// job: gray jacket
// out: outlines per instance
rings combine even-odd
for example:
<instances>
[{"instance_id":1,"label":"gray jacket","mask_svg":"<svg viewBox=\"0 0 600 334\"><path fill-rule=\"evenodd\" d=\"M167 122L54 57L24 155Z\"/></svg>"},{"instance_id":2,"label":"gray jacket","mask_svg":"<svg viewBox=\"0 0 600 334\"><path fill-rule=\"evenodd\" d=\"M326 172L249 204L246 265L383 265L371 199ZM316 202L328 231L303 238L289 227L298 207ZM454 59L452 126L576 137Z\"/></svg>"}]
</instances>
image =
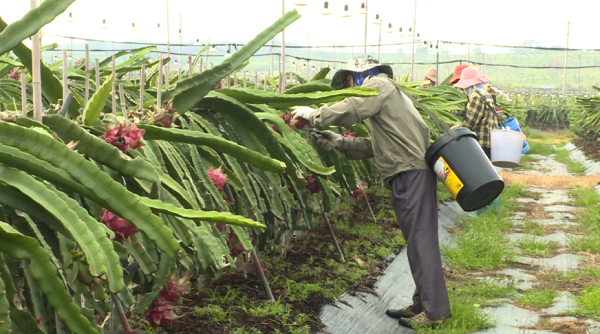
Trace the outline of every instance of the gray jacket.
<instances>
[{"instance_id":1,"label":"gray jacket","mask_svg":"<svg viewBox=\"0 0 600 334\"><path fill-rule=\"evenodd\" d=\"M310 121L314 126L325 127L333 125L347 127L369 118L370 138L359 137L355 138L345 138L344 143L341 149L351 159L366 159L375 157L379 172L383 181L387 184L399 173L412 170L420 170L428 168L424 158L430 143L429 129L408 97L401 93L389 79L386 74L368 77L361 87L375 88L379 90L379 95L370 97L349 97L331 106L326 105L316 110L311 114Z\"/></svg>"}]
</instances>

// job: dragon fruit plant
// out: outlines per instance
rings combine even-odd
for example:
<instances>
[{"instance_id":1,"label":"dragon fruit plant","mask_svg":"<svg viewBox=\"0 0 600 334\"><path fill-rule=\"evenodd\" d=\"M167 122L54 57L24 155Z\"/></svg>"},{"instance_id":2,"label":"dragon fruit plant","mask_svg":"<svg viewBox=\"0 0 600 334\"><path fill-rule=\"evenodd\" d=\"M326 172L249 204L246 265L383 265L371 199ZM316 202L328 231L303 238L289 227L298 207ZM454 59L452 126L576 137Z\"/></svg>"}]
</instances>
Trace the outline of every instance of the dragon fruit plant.
<instances>
[{"instance_id":1,"label":"dragon fruit plant","mask_svg":"<svg viewBox=\"0 0 600 334\"><path fill-rule=\"evenodd\" d=\"M148 115L150 116L148 123L153 125L159 127L171 128L176 119L180 116L173 107L173 101L171 100L165 109L162 109L158 106L151 106L151 110L154 111Z\"/></svg>"},{"instance_id":2,"label":"dragon fruit plant","mask_svg":"<svg viewBox=\"0 0 600 334\"><path fill-rule=\"evenodd\" d=\"M130 236L140 231L132 225L127 221L117 216L113 213L109 211L102 207L101 217L100 215L99 221L107 226L111 231L115 232L115 241L121 241L126 240L130 242Z\"/></svg>"},{"instance_id":3,"label":"dragon fruit plant","mask_svg":"<svg viewBox=\"0 0 600 334\"><path fill-rule=\"evenodd\" d=\"M356 136L356 132L351 132L350 129L347 130L341 133L342 136L346 138L355 138Z\"/></svg>"},{"instance_id":4,"label":"dragon fruit plant","mask_svg":"<svg viewBox=\"0 0 600 334\"><path fill-rule=\"evenodd\" d=\"M309 173L305 175L305 180L306 178L307 184L306 189L308 189L309 190L311 194L316 194L321 192L321 190L312 173Z\"/></svg>"},{"instance_id":5,"label":"dragon fruit plant","mask_svg":"<svg viewBox=\"0 0 600 334\"><path fill-rule=\"evenodd\" d=\"M126 126L122 123L118 123L112 128L106 125L106 130L105 134L100 137L108 143L116 147L124 153L132 149L136 149L145 145L141 141L141 139L146 130L138 129L135 124L131 123Z\"/></svg>"},{"instance_id":6,"label":"dragon fruit plant","mask_svg":"<svg viewBox=\"0 0 600 334\"><path fill-rule=\"evenodd\" d=\"M146 314L146 319L152 327L168 327L172 325L174 319L179 318L174 312L173 303L180 302L183 296L190 290L191 284L189 281L189 275L179 278L173 276L167 279L166 283L159 295L158 299L154 301L152 306Z\"/></svg>"},{"instance_id":7,"label":"dragon fruit plant","mask_svg":"<svg viewBox=\"0 0 600 334\"><path fill-rule=\"evenodd\" d=\"M239 256L246 251L242 244L240 242L240 244L236 246L232 246L233 243L235 239L236 234L234 230L230 229L229 235L227 241L227 245L230 251L230 256L235 257ZM221 232L223 228L221 223L216 223L215 225Z\"/></svg>"}]
</instances>

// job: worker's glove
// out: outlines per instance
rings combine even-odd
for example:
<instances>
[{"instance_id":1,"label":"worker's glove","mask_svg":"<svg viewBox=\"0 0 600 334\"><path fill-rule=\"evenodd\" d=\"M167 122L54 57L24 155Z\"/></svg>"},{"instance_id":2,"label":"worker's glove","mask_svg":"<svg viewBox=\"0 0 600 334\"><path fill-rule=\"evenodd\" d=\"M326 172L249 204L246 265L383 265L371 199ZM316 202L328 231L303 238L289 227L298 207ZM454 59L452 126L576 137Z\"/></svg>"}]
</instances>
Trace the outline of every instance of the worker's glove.
<instances>
[{"instance_id":1,"label":"worker's glove","mask_svg":"<svg viewBox=\"0 0 600 334\"><path fill-rule=\"evenodd\" d=\"M310 117L311 115L314 111L314 109L309 107L303 106L294 106L296 107L292 107L292 111L291 112L293 116L293 120L294 119L302 118L308 120L310 123Z\"/></svg>"},{"instance_id":2,"label":"worker's glove","mask_svg":"<svg viewBox=\"0 0 600 334\"><path fill-rule=\"evenodd\" d=\"M329 151L333 149L341 149L343 144L345 140L343 136L332 131L325 130L320 132L321 138L318 139L317 143L321 146L326 150Z\"/></svg>"}]
</instances>

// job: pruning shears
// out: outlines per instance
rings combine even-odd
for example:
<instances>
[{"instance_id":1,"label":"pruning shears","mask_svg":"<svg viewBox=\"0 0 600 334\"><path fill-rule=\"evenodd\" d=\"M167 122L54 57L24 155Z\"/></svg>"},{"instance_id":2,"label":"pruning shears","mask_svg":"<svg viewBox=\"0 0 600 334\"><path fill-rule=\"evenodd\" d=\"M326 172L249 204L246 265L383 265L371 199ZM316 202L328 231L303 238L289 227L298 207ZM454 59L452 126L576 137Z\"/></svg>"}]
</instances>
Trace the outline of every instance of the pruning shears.
<instances>
[{"instance_id":1,"label":"pruning shears","mask_svg":"<svg viewBox=\"0 0 600 334\"><path fill-rule=\"evenodd\" d=\"M310 132L311 136L318 140L323 138L322 131L316 128L307 128Z\"/></svg>"}]
</instances>

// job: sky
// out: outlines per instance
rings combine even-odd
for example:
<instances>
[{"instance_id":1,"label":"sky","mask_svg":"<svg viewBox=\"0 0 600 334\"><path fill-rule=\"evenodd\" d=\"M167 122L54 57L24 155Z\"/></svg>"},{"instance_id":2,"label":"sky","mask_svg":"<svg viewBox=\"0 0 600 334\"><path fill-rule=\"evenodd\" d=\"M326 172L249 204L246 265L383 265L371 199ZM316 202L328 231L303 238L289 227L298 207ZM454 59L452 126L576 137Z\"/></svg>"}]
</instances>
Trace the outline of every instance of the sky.
<instances>
[{"instance_id":1,"label":"sky","mask_svg":"<svg viewBox=\"0 0 600 334\"><path fill-rule=\"evenodd\" d=\"M357 13L363 0L328 0L332 15L326 16L320 15L324 1L308 0L308 6L296 7L297 0L77 0L60 16L43 28L43 43L66 41L50 35L58 35L98 39L110 41L133 41L142 39L158 43L166 43L168 38L167 21L170 26L172 43L179 43L178 31L181 26L183 42L199 41L205 43L209 40L244 43L249 41L281 16L283 1L286 11L296 8L303 16L286 29L286 42L314 46L334 45L355 45L358 50L363 48L365 32L365 16ZM517 45L526 40L536 40L543 46L567 46L567 21L569 21L569 48L600 48L597 37L600 26L597 15L600 10L600 0L572 0L565 2L530 0L472 1L453 0L370 0L367 27L367 44L376 45L379 41L380 26L372 24L377 13L384 22L381 26L381 44L409 42L410 37L399 37L396 33L386 33L387 25L391 23L394 32L401 27L406 31L413 26L416 17L416 30L424 40L441 40L466 43L479 43L505 45ZM9 23L19 19L28 11L30 0L0 0L0 16ZM466 47L458 44L450 48L453 53L466 53ZM341 18L342 9L347 4L352 17ZM484 52L501 52L502 49L484 47ZM75 22L67 23L68 13L72 13ZM102 20L106 20L109 29L101 29ZM376 47L369 47L368 54L376 53ZM129 31L133 22L138 31ZM156 28L159 22L163 30L159 33Z\"/></svg>"}]
</instances>

